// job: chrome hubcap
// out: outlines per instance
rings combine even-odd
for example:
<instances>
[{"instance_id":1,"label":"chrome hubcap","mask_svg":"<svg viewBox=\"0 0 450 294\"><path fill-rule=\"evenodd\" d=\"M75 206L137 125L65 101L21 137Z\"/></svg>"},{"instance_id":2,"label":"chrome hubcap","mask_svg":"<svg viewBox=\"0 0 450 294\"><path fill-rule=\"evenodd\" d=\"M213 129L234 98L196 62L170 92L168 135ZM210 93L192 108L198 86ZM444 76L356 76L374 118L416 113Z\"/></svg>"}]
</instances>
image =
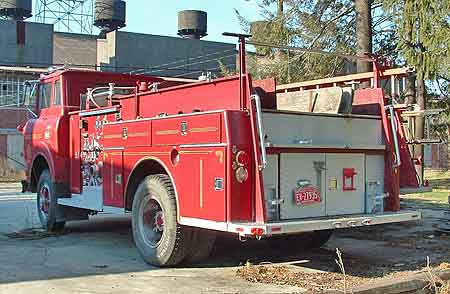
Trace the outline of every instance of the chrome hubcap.
<instances>
[{"instance_id":1,"label":"chrome hubcap","mask_svg":"<svg viewBox=\"0 0 450 294\"><path fill-rule=\"evenodd\" d=\"M40 211L43 217L47 219L50 207L50 190L48 185L47 184L43 184L39 192L39 205Z\"/></svg>"},{"instance_id":2,"label":"chrome hubcap","mask_svg":"<svg viewBox=\"0 0 450 294\"><path fill-rule=\"evenodd\" d=\"M144 240L149 246L154 247L158 245L161 240L164 233L165 224L165 220L164 213L158 201L154 199L148 198L141 206L140 213L139 226L140 232Z\"/></svg>"}]
</instances>

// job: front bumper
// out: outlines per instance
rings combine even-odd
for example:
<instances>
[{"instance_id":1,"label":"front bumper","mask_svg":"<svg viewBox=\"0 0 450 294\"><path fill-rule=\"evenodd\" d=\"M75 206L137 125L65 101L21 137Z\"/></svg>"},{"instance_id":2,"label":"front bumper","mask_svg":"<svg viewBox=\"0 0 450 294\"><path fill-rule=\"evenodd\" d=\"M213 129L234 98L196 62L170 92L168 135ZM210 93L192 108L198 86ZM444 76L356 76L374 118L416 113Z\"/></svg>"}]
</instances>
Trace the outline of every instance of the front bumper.
<instances>
[{"instance_id":1,"label":"front bumper","mask_svg":"<svg viewBox=\"0 0 450 294\"><path fill-rule=\"evenodd\" d=\"M363 227L375 225L401 222L417 220L421 219L421 213L416 211L402 211L398 212L394 212L378 214L373 214L357 215L333 217L312 219L299 220L260 224L254 223L228 223L228 231L233 232L246 237L255 236L259 237L283 234L292 234L311 231Z\"/></svg>"}]
</instances>

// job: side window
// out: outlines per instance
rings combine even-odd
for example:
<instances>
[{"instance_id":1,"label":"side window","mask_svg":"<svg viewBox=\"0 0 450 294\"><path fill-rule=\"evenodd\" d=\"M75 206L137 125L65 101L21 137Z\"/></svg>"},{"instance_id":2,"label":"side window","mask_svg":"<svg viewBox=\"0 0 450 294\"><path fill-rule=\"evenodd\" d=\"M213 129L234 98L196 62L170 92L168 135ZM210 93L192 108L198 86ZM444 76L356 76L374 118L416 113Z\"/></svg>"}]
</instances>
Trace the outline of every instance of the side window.
<instances>
[{"instance_id":1,"label":"side window","mask_svg":"<svg viewBox=\"0 0 450 294\"><path fill-rule=\"evenodd\" d=\"M59 80L57 80L54 85L54 101L53 105L61 105L61 84Z\"/></svg>"},{"instance_id":2,"label":"side window","mask_svg":"<svg viewBox=\"0 0 450 294\"><path fill-rule=\"evenodd\" d=\"M40 86L40 90L39 109L44 109L50 107L51 102L51 98L52 84L50 83L45 83L47 84L43 84Z\"/></svg>"}]
</instances>

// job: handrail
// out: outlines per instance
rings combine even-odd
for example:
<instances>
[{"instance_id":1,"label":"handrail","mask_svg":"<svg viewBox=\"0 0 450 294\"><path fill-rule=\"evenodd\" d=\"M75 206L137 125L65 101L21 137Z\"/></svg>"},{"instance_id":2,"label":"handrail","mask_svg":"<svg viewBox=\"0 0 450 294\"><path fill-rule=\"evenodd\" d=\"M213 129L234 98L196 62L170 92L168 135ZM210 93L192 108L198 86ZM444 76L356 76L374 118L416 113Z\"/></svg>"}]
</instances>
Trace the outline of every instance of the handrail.
<instances>
[{"instance_id":1,"label":"handrail","mask_svg":"<svg viewBox=\"0 0 450 294\"><path fill-rule=\"evenodd\" d=\"M261 171L266 168L267 164L267 155L265 146L264 141L264 134L262 122L262 113L261 100L259 94L255 94L250 97L255 101L256 111L256 120L258 132L258 134L261 152L261 160L262 162L260 166L259 164L259 170Z\"/></svg>"},{"instance_id":2,"label":"handrail","mask_svg":"<svg viewBox=\"0 0 450 294\"><path fill-rule=\"evenodd\" d=\"M401 165L401 161L399 147L397 135L398 130L397 125L395 121L395 116L394 109L393 105L387 105L389 106L385 106L385 109L389 111L390 115L390 120L391 124L392 134L394 140L394 144L396 157L396 163L394 163L394 168L396 168L400 166Z\"/></svg>"},{"instance_id":3,"label":"handrail","mask_svg":"<svg viewBox=\"0 0 450 294\"><path fill-rule=\"evenodd\" d=\"M115 96L115 90L134 90L137 88L135 87L117 87L116 88L115 83L109 83L108 87L102 86L104 87L88 88L87 91L87 96L88 100L92 102L97 108L101 107L96 103L95 98L107 96L109 100L111 100L113 96L114 94ZM95 94L95 92L101 90L108 90L98 93Z\"/></svg>"}]
</instances>

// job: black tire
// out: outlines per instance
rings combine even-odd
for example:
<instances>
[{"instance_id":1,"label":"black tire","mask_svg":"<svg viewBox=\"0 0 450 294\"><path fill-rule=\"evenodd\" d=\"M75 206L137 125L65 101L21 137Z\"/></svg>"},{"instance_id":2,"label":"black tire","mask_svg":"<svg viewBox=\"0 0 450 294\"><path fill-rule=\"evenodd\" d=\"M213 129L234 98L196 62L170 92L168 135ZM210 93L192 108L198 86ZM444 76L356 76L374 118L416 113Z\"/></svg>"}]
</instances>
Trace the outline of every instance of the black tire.
<instances>
[{"instance_id":1,"label":"black tire","mask_svg":"<svg viewBox=\"0 0 450 294\"><path fill-rule=\"evenodd\" d=\"M132 229L135 243L138 250L145 262L155 266L173 266L179 264L185 257L191 241L191 230L178 224L177 221L177 210L175 193L169 177L163 174L148 176L142 181L137 190L134 197L132 209Z\"/></svg>"},{"instance_id":2,"label":"black tire","mask_svg":"<svg viewBox=\"0 0 450 294\"><path fill-rule=\"evenodd\" d=\"M334 230L324 230L320 231L316 231L312 232L312 238L311 243L310 245L312 249L317 248L319 248L323 246L328 242L332 235L333 231Z\"/></svg>"},{"instance_id":3,"label":"black tire","mask_svg":"<svg viewBox=\"0 0 450 294\"><path fill-rule=\"evenodd\" d=\"M63 230L66 222L62 220L61 214L63 214L63 208L57 204L57 197L55 193L55 187L52 181L51 176L49 170L44 170L41 174L39 180L37 188L37 206L39 218L43 228L50 232L59 232Z\"/></svg>"},{"instance_id":4,"label":"black tire","mask_svg":"<svg viewBox=\"0 0 450 294\"><path fill-rule=\"evenodd\" d=\"M193 229L191 243L191 247L183 263L190 264L194 264L206 260L210 255L213 249L216 238L216 233L213 231L202 229Z\"/></svg>"},{"instance_id":5,"label":"black tire","mask_svg":"<svg viewBox=\"0 0 450 294\"><path fill-rule=\"evenodd\" d=\"M294 235L285 235L272 237L267 239L269 246L273 249L278 251L292 253L296 253L307 250L310 248L312 240L312 235L308 232Z\"/></svg>"}]
</instances>

